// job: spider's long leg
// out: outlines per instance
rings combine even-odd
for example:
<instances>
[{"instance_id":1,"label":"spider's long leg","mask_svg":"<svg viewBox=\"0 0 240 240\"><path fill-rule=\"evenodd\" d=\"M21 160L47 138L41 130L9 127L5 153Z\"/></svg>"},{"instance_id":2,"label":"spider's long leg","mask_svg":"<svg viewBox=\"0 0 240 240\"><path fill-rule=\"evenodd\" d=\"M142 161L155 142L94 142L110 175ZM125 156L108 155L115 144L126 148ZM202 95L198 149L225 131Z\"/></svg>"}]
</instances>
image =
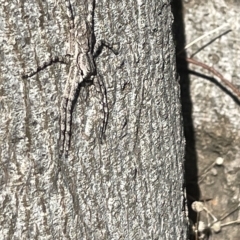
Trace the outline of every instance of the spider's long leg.
<instances>
[{"instance_id":1,"label":"spider's long leg","mask_svg":"<svg viewBox=\"0 0 240 240\"><path fill-rule=\"evenodd\" d=\"M100 97L100 104L102 105L102 109L101 109L103 113L102 124L100 131L100 142L102 143L106 130L108 121L109 113L108 103L107 98L107 91L103 81L102 77L98 76L94 78L94 84L96 88L96 91L99 93Z\"/></svg>"},{"instance_id":2,"label":"spider's long leg","mask_svg":"<svg viewBox=\"0 0 240 240\"><path fill-rule=\"evenodd\" d=\"M69 97L71 89L71 80L72 76L71 74L75 68L74 68L73 64L69 69L69 73L67 81L62 98L61 104L60 121L60 152L61 154L64 153L65 149L64 150L66 140L67 118L67 110L68 102L72 100L69 100Z\"/></svg>"},{"instance_id":3,"label":"spider's long leg","mask_svg":"<svg viewBox=\"0 0 240 240\"><path fill-rule=\"evenodd\" d=\"M83 78L81 74L77 74L79 73L79 71L75 66L74 77L72 78L72 82L68 97L68 99L65 111L65 120L66 118L65 125L65 134L64 147L64 151L67 155L70 145L71 129L72 113L74 101L76 97L76 94L78 90L78 86L79 86L82 81L83 83Z\"/></svg>"},{"instance_id":4,"label":"spider's long leg","mask_svg":"<svg viewBox=\"0 0 240 240\"><path fill-rule=\"evenodd\" d=\"M70 29L74 29L75 25L74 21L74 17L73 10L70 0L65 0L65 2L67 9L67 13L70 19Z\"/></svg>"},{"instance_id":5,"label":"spider's long leg","mask_svg":"<svg viewBox=\"0 0 240 240\"><path fill-rule=\"evenodd\" d=\"M55 63L69 64L68 63L68 59L65 57L60 56L57 56L50 58L48 61L43 63L42 65L38 66L36 70L30 72L30 73L22 75L22 78L26 79L27 78L31 77L35 75L39 72L43 70L49 66L50 66Z\"/></svg>"},{"instance_id":6,"label":"spider's long leg","mask_svg":"<svg viewBox=\"0 0 240 240\"><path fill-rule=\"evenodd\" d=\"M99 56L99 55L104 47L106 47L112 51L115 55L118 55L118 53L120 46L117 42L117 44L114 44L105 40L99 40L95 43L93 51L93 56L94 58Z\"/></svg>"}]
</instances>

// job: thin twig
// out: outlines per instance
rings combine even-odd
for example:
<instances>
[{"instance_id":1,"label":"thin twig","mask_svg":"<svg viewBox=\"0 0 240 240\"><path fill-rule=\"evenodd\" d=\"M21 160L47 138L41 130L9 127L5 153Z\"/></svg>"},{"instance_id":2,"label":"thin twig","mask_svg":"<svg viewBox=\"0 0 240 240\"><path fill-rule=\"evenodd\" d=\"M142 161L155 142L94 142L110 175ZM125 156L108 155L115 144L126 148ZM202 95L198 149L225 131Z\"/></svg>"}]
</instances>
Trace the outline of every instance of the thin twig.
<instances>
[{"instance_id":1,"label":"thin twig","mask_svg":"<svg viewBox=\"0 0 240 240\"><path fill-rule=\"evenodd\" d=\"M217 71L217 70L212 67L211 67L208 65L198 61L192 58L184 58L186 61L190 63L201 67L207 70L212 73L220 79L216 79L219 84L223 86L231 93L240 100L240 90L229 81L223 77L223 75ZM211 31L206 33L193 41L187 45L179 52L176 54L178 55L191 46L195 43L199 41L208 35L209 35L223 28L229 24L223 24L223 25Z\"/></svg>"},{"instance_id":2,"label":"thin twig","mask_svg":"<svg viewBox=\"0 0 240 240\"><path fill-rule=\"evenodd\" d=\"M239 224L240 223L240 219L233 221L223 224L221 224L221 228L222 227L234 224Z\"/></svg>"},{"instance_id":3,"label":"thin twig","mask_svg":"<svg viewBox=\"0 0 240 240\"><path fill-rule=\"evenodd\" d=\"M226 89L240 100L240 90L229 81L223 77L224 76L215 69L214 68L207 65L192 58L185 58L186 61L190 63L201 67L207 70L212 73L216 76L218 77L217 82L226 88Z\"/></svg>"},{"instance_id":4,"label":"thin twig","mask_svg":"<svg viewBox=\"0 0 240 240\"><path fill-rule=\"evenodd\" d=\"M221 221L237 210L240 208L240 207L239 203L238 206L234 208L234 209L220 217L220 221Z\"/></svg>"},{"instance_id":5,"label":"thin twig","mask_svg":"<svg viewBox=\"0 0 240 240\"><path fill-rule=\"evenodd\" d=\"M199 41L205 37L225 27L229 25L227 24L223 24L223 25L216 28L211 31L208 32L194 40L185 46L184 49L183 49L179 52L177 53L179 54L191 46L195 43Z\"/></svg>"}]
</instances>

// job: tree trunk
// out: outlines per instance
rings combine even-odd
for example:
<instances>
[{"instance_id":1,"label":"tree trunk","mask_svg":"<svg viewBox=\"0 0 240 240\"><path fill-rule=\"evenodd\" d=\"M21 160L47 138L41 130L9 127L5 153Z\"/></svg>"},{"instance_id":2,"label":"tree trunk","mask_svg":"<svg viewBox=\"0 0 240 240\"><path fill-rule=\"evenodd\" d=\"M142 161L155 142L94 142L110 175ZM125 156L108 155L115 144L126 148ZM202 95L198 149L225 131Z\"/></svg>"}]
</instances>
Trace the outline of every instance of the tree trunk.
<instances>
[{"instance_id":1,"label":"tree trunk","mask_svg":"<svg viewBox=\"0 0 240 240\"><path fill-rule=\"evenodd\" d=\"M86 81L81 83L72 114L70 150L67 157L59 155L61 101L71 64L53 63L46 67L38 67L50 59L66 55L70 39L71 16L68 7L71 6L73 17L87 22L92 3L84 0L65 4L69 1L40 1L32 0L28 2L6 2L0 6L2 21L0 36L2 44L1 57L1 128L0 132L1 144L1 233L2 239L186 239L187 230L184 212L183 178L184 141L182 128L179 86L176 75L175 50L172 33L173 19L169 0L143 2L137 1L97 1L93 4L94 30L96 41L103 40L119 45L118 56L109 48L103 47L95 58L96 72L94 82ZM21 75L27 75L38 68L37 74L24 79ZM104 137L100 139L103 124L107 125ZM94 83L101 81L102 94ZM76 77L82 74L78 71Z\"/></svg>"}]
</instances>

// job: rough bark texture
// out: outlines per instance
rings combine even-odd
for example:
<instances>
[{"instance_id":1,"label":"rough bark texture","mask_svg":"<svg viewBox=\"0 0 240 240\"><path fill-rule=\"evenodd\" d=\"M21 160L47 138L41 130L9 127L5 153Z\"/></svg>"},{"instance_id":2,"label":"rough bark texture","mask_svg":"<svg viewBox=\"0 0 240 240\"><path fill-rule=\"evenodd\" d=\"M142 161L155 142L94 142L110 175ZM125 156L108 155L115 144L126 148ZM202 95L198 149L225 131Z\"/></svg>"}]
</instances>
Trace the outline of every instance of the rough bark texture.
<instances>
[{"instance_id":1,"label":"rough bark texture","mask_svg":"<svg viewBox=\"0 0 240 240\"><path fill-rule=\"evenodd\" d=\"M71 149L68 158L59 158L59 118L61 98L68 73L68 65L57 63L45 68L36 75L27 79L22 79L21 74L30 72L53 56L65 56L69 37L69 18L64 1L1 1L0 8L1 17L0 26L1 49L0 82L0 142L1 179L0 234L2 239L186 239L186 223L184 214L183 181L183 169L184 145L179 98L179 86L176 75L175 50L172 34L173 18L169 1L164 0L148 1L96 1L94 19L96 39L104 39L121 45L117 56L110 50L104 47L96 62L98 76L102 79L107 90L109 117L105 139L101 145L99 139L99 130L102 123L101 98L93 85L81 88L73 111ZM71 1L75 15L83 14L85 1ZM61 171L57 172L60 165Z\"/></svg>"},{"instance_id":2,"label":"rough bark texture","mask_svg":"<svg viewBox=\"0 0 240 240\"><path fill-rule=\"evenodd\" d=\"M239 123L240 110L239 106L240 100L233 97L225 88L217 85L213 75L207 71L197 66L189 65L189 68L193 71L186 77L186 68L184 68L184 60L180 58L179 63L182 76L182 99L186 138L187 144L186 175L189 204L195 200L205 200L204 205L220 221L221 227L221 231L214 231L213 226L214 219L205 211L201 212L198 219L191 216L194 222L204 221L205 225L212 233L211 239L239 239L240 233L239 222L230 225L224 226L225 224L240 219L239 204L239 172L240 168L239 159L239 142L240 138ZM239 69L240 63L239 59L240 51L239 45L240 33L240 23L239 18L240 2L236 0L211 0L207 1L191 0L183 1L182 11L178 16L177 22L179 23L184 19L186 39L184 45L182 39L178 37L179 51L183 47L199 37L221 26L225 25L221 30L206 36L202 40L197 42L186 51L188 57L192 57L216 69L240 90ZM221 158L224 160L222 165L215 164L215 160ZM182 33L181 30L177 32L179 37ZM181 29L178 25L178 30Z\"/></svg>"}]
</instances>

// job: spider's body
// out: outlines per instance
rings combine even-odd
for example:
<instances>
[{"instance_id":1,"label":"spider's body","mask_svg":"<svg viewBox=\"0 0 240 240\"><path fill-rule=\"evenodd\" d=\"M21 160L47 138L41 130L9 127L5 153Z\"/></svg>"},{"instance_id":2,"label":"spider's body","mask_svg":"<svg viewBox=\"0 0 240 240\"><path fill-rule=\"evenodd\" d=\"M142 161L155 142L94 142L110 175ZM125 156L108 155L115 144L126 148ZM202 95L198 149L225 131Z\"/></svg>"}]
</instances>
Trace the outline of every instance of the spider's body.
<instances>
[{"instance_id":1,"label":"spider's body","mask_svg":"<svg viewBox=\"0 0 240 240\"><path fill-rule=\"evenodd\" d=\"M70 50L68 55L70 55L72 59L67 81L62 99L61 106L61 140L60 153L68 153L70 143L71 127L71 117L73 108L73 104L76 97L76 93L79 85L83 82L87 80L92 80L93 76L96 75L96 70L92 50L93 41L92 40L92 30L87 22L83 22L77 29L71 29L70 44ZM73 25L76 26L76 24Z\"/></svg>"}]
</instances>

